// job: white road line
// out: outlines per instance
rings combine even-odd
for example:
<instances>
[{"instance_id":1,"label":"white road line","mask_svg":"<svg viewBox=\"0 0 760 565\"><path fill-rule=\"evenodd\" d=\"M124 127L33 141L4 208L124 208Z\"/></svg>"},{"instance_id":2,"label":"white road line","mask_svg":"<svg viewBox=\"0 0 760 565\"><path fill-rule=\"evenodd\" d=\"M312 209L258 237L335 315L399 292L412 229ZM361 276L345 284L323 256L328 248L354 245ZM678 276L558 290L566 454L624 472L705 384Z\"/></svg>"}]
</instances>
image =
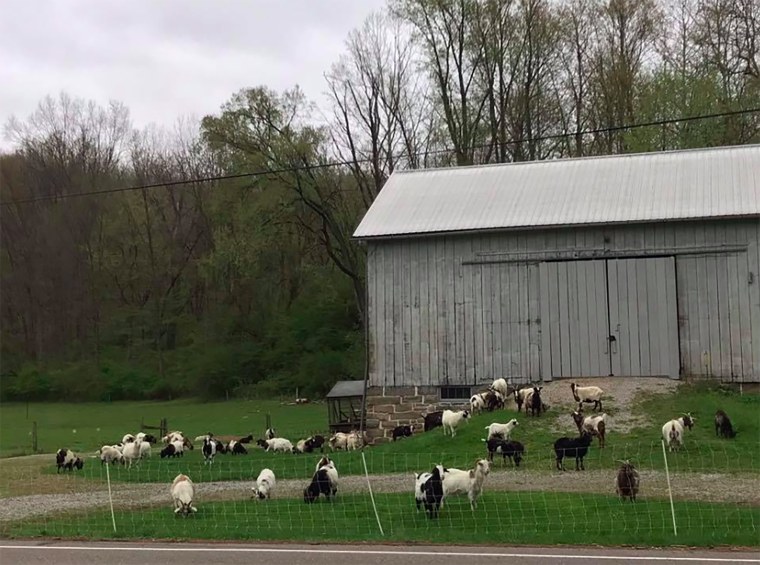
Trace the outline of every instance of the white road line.
<instances>
[{"instance_id":1,"label":"white road line","mask_svg":"<svg viewBox=\"0 0 760 565\"><path fill-rule=\"evenodd\" d=\"M170 552L259 553L343 554L354 555L402 555L460 557L528 558L553 559L590 559L627 561L663 561L717 563L760 563L760 559L749 559L672 556L600 555L517 553L498 553L480 552L375 550L347 549L346 550L309 548L299 549L292 548L202 547L152 547L126 546L93 546L29 545L0 545L0 549L89 551Z\"/></svg>"}]
</instances>

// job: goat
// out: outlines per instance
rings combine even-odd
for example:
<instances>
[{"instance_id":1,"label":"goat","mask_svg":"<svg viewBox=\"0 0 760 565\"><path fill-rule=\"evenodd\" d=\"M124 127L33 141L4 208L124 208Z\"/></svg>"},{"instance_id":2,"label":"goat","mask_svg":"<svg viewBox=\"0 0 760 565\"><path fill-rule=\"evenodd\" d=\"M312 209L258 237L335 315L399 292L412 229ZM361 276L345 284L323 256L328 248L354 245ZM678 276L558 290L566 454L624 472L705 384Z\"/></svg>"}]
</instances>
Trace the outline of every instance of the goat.
<instances>
[{"instance_id":1,"label":"goat","mask_svg":"<svg viewBox=\"0 0 760 565\"><path fill-rule=\"evenodd\" d=\"M692 429L695 420L689 412L681 417L672 420L663 425L662 430L662 436L671 453L683 445L683 439L686 428Z\"/></svg>"},{"instance_id":2,"label":"goat","mask_svg":"<svg viewBox=\"0 0 760 565\"><path fill-rule=\"evenodd\" d=\"M522 407L525 403L526 406L526 413L527 415L528 405L526 402L528 399L528 395L533 393L533 387L523 388L519 390L514 390L513 393L518 413L522 411Z\"/></svg>"},{"instance_id":3,"label":"goat","mask_svg":"<svg viewBox=\"0 0 760 565\"><path fill-rule=\"evenodd\" d=\"M414 432L414 425L402 425L395 427L392 433L392 437L394 442L400 438L407 437L411 437Z\"/></svg>"},{"instance_id":4,"label":"goat","mask_svg":"<svg viewBox=\"0 0 760 565\"><path fill-rule=\"evenodd\" d=\"M83 467L84 461L71 450L62 448L56 452L56 457L57 473L59 473L62 468L65 470L72 471L73 469L77 469L81 470Z\"/></svg>"},{"instance_id":5,"label":"goat","mask_svg":"<svg viewBox=\"0 0 760 565\"><path fill-rule=\"evenodd\" d=\"M331 451L341 450L348 450L348 434L341 432L337 432L331 436L328 441Z\"/></svg>"},{"instance_id":6,"label":"goat","mask_svg":"<svg viewBox=\"0 0 760 565\"><path fill-rule=\"evenodd\" d=\"M160 453L160 458L173 457L178 457L182 455L182 451L177 452L175 445L170 443L163 448Z\"/></svg>"},{"instance_id":7,"label":"goat","mask_svg":"<svg viewBox=\"0 0 760 565\"><path fill-rule=\"evenodd\" d=\"M217 450L217 445L209 433L204 439L202 446L202 452L204 459L204 464L212 464Z\"/></svg>"},{"instance_id":8,"label":"goat","mask_svg":"<svg viewBox=\"0 0 760 565\"><path fill-rule=\"evenodd\" d=\"M477 499L482 492L484 481L490 471L490 463L484 459L480 459L475 462L474 468L469 470L449 469L445 470L443 478L443 490L444 500L448 497L457 494L466 493L470 502L471 510L474 511L477 506Z\"/></svg>"},{"instance_id":9,"label":"goat","mask_svg":"<svg viewBox=\"0 0 760 565\"><path fill-rule=\"evenodd\" d=\"M530 396L530 400L531 416L540 416L543 407L543 403L539 392L543 389L543 386L534 386L532 393Z\"/></svg>"},{"instance_id":10,"label":"goat","mask_svg":"<svg viewBox=\"0 0 760 565\"><path fill-rule=\"evenodd\" d=\"M622 499L629 498L631 502L635 502L640 483L640 479L639 474L629 460L619 461L621 466L616 477L616 492Z\"/></svg>"},{"instance_id":11,"label":"goat","mask_svg":"<svg viewBox=\"0 0 760 565\"><path fill-rule=\"evenodd\" d=\"M467 410L456 411L456 412L449 410L443 410L442 423L445 436L448 429L453 438L456 434L456 428L464 421L470 418L470 412Z\"/></svg>"},{"instance_id":12,"label":"goat","mask_svg":"<svg viewBox=\"0 0 760 565\"><path fill-rule=\"evenodd\" d=\"M437 427L442 426L442 419L443 411L436 411L423 415L424 423L424 431L426 432L436 428Z\"/></svg>"},{"instance_id":13,"label":"goat","mask_svg":"<svg viewBox=\"0 0 760 565\"><path fill-rule=\"evenodd\" d=\"M734 438L736 435L731 422L725 411L720 409L716 411L714 423L715 423L715 431L717 436L725 438Z\"/></svg>"},{"instance_id":14,"label":"goat","mask_svg":"<svg viewBox=\"0 0 760 565\"><path fill-rule=\"evenodd\" d=\"M511 394L512 388L504 378L500 378L494 380L492 384L489 388L493 391L499 392L503 398L507 397Z\"/></svg>"},{"instance_id":15,"label":"goat","mask_svg":"<svg viewBox=\"0 0 760 565\"><path fill-rule=\"evenodd\" d=\"M227 451L233 455L246 455L248 452L244 445L240 442L236 440L231 440L227 447Z\"/></svg>"},{"instance_id":16,"label":"goat","mask_svg":"<svg viewBox=\"0 0 760 565\"><path fill-rule=\"evenodd\" d=\"M554 449L556 457L556 466L558 470L565 471L563 460L564 457L571 457L575 458L576 466L576 471L581 470L585 470L583 460L587 453L589 447L592 441L592 437L589 433L582 431L580 437L576 438L572 438L562 437L555 441L554 445Z\"/></svg>"},{"instance_id":17,"label":"goat","mask_svg":"<svg viewBox=\"0 0 760 565\"><path fill-rule=\"evenodd\" d=\"M174 502L175 514L181 514L184 516L197 512L197 508L192 505L194 496L194 487L192 482L188 476L180 473L174 480L171 487L171 494Z\"/></svg>"},{"instance_id":18,"label":"goat","mask_svg":"<svg viewBox=\"0 0 760 565\"><path fill-rule=\"evenodd\" d=\"M484 428L488 430L487 441L498 436L509 441L511 432L514 428L518 426L518 422L515 418L506 423L507 424L492 423Z\"/></svg>"},{"instance_id":19,"label":"goat","mask_svg":"<svg viewBox=\"0 0 760 565\"><path fill-rule=\"evenodd\" d=\"M307 503L312 503L318 498L320 494L324 494L328 501L337 494L337 488L338 474L334 464L329 458L324 457L317 463L317 469L310 484L304 490L304 501ZM327 463L323 463L326 459Z\"/></svg>"},{"instance_id":20,"label":"goat","mask_svg":"<svg viewBox=\"0 0 760 565\"><path fill-rule=\"evenodd\" d=\"M117 463L124 464L124 458L122 452L116 448L108 445L103 445L98 452L99 457L101 461L101 465L104 464L113 464Z\"/></svg>"},{"instance_id":21,"label":"goat","mask_svg":"<svg viewBox=\"0 0 760 565\"><path fill-rule=\"evenodd\" d=\"M274 428L267 428L264 435L266 440L267 439L272 439L276 436L276 432Z\"/></svg>"},{"instance_id":22,"label":"goat","mask_svg":"<svg viewBox=\"0 0 760 565\"><path fill-rule=\"evenodd\" d=\"M480 412L485 409L486 406L485 393L480 393L473 395L470 399L470 408L473 414Z\"/></svg>"},{"instance_id":23,"label":"goat","mask_svg":"<svg viewBox=\"0 0 760 565\"><path fill-rule=\"evenodd\" d=\"M123 456L125 463L127 463L128 468L132 467L133 463L139 462L141 458L141 452L140 445L135 442L130 442L125 444L123 451Z\"/></svg>"},{"instance_id":24,"label":"goat","mask_svg":"<svg viewBox=\"0 0 760 565\"><path fill-rule=\"evenodd\" d=\"M268 452L293 452L293 444L288 440L284 438L278 438L274 438L257 441L257 445L261 446ZM243 446L239 442L237 445Z\"/></svg>"},{"instance_id":25,"label":"goat","mask_svg":"<svg viewBox=\"0 0 760 565\"><path fill-rule=\"evenodd\" d=\"M524 447L522 443L515 441L511 441L496 437L486 441L486 445L488 453L488 460L492 462L495 453L501 454L503 458L504 465L508 457L515 467L519 467L521 461L524 455Z\"/></svg>"},{"instance_id":26,"label":"goat","mask_svg":"<svg viewBox=\"0 0 760 565\"><path fill-rule=\"evenodd\" d=\"M606 425L605 421L606 417L605 413L593 416L584 416L581 410L571 412L571 415L578 429L579 433L585 430L593 436L597 436L599 441L599 447L603 448L605 444L605 437Z\"/></svg>"},{"instance_id":27,"label":"goat","mask_svg":"<svg viewBox=\"0 0 760 565\"><path fill-rule=\"evenodd\" d=\"M579 403L579 411L582 407L583 403L593 403L594 405L593 409L602 411L602 398L604 391L600 388L596 386L592 386L578 387L575 383L571 383L571 390L575 401Z\"/></svg>"},{"instance_id":28,"label":"goat","mask_svg":"<svg viewBox=\"0 0 760 565\"><path fill-rule=\"evenodd\" d=\"M269 469L265 467L259 474L256 480L257 486L252 488L253 496L261 500L272 498L271 495L276 483L276 479L274 473Z\"/></svg>"},{"instance_id":29,"label":"goat","mask_svg":"<svg viewBox=\"0 0 760 565\"><path fill-rule=\"evenodd\" d=\"M418 510L422 504L430 519L437 517L444 497L443 486L443 479L446 469L441 465L437 465L428 473L422 473L415 475L415 500Z\"/></svg>"}]
</instances>

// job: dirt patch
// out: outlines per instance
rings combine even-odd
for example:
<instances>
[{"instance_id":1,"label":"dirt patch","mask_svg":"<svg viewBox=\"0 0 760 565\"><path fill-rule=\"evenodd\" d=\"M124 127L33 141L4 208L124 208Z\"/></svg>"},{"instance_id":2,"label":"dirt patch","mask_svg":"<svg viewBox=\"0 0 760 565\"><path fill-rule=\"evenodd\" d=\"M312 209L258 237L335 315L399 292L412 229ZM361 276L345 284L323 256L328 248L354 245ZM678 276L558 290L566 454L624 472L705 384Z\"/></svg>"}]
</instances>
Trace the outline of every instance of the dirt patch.
<instances>
[{"instance_id":1,"label":"dirt patch","mask_svg":"<svg viewBox=\"0 0 760 565\"><path fill-rule=\"evenodd\" d=\"M569 386L573 382L580 386L597 386L604 389L603 410L608 416L607 420L609 429L631 429L643 427L647 424L644 418L633 413L635 399L640 393L653 394L666 394L673 393L679 385L679 381L664 378L642 377L607 377L601 378L570 380L566 378L543 384L542 398L550 407L550 414L556 415L552 425L552 432L563 433L576 430L570 414L577 406ZM587 405L584 412L591 413L591 405ZM511 407L515 406L512 400Z\"/></svg>"}]
</instances>

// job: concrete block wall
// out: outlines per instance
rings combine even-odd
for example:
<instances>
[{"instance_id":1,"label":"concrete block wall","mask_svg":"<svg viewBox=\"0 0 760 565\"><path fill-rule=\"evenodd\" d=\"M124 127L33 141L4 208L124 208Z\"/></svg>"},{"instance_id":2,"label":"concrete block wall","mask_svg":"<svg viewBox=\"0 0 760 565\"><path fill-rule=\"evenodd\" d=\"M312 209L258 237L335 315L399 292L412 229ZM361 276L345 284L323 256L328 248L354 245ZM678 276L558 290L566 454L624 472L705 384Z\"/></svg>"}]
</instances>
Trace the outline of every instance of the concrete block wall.
<instances>
[{"instance_id":1,"label":"concrete block wall","mask_svg":"<svg viewBox=\"0 0 760 565\"><path fill-rule=\"evenodd\" d=\"M369 387L367 394L367 413L366 430L372 444L377 444L392 441L392 431L396 426L414 424L416 433L422 432L424 420L423 415L440 409L439 405L440 399L439 387L410 386L412 387Z\"/></svg>"}]
</instances>

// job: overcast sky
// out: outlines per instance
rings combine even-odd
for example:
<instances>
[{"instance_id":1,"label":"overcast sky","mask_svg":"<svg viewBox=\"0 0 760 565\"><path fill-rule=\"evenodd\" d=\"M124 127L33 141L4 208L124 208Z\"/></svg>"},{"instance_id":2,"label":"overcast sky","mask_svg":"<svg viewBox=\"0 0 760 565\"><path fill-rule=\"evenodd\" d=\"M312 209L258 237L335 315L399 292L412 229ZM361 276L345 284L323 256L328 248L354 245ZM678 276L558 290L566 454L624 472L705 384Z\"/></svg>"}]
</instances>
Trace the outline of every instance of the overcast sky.
<instances>
[{"instance_id":1,"label":"overcast sky","mask_svg":"<svg viewBox=\"0 0 760 565\"><path fill-rule=\"evenodd\" d=\"M323 75L344 50L344 41L349 31L361 25L366 16L384 6L386 0L44 0L2 0L0 35L0 125L4 125L12 114L24 119L47 93L56 95L61 91L104 104L110 99L122 100L129 108L136 126L154 123L172 125L180 115L201 116L216 111L239 88L264 84L279 91L299 84L309 98L321 104L325 89ZM9 143L0 136L0 147L9 148Z\"/></svg>"}]
</instances>

